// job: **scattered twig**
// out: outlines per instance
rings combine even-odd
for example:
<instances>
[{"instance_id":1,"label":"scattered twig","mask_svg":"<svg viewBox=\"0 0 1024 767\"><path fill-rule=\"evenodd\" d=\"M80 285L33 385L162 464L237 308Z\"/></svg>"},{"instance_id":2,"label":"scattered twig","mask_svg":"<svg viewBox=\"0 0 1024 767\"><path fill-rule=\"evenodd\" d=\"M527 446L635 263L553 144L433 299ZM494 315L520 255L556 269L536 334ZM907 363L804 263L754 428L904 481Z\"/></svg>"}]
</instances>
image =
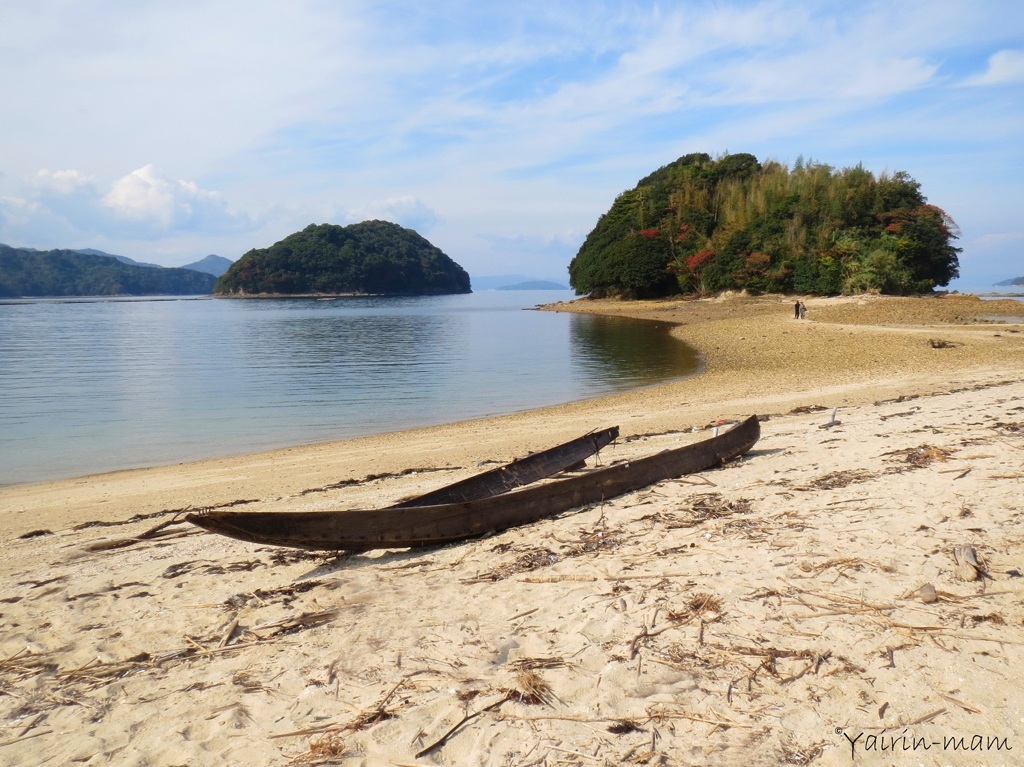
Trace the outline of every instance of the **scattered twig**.
<instances>
[{"instance_id":1,"label":"scattered twig","mask_svg":"<svg viewBox=\"0 0 1024 767\"><path fill-rule=\"evenodd\" d=\"M486 712L495 709L512 698L513 692L506 692L502 697L488 705L472 713L466 715L456 724L437 740L425 748L416 753L414 757L418 759L435 751L442 746L464 725L468 722Z\"/></svg>"},{"instance_id":2,"label":"scattered twig","mask_svg":"<svg viewBox=\"0 0 1024 767\"><path fill-rule=\"evenodd\" d=\"M547 746L552 750L573 755L594 762L604 762L604 760L599 758L576 751L571 750L552 745Z\"/></svg>"},{"instance_id":3,"label":"scattered twig","mask_svg":"<svg viewBox=\"0 0 1024 767\"><path fill-rule=\"evenodd\" d=\"M588 582L592 582L598 579L594 576L590 576L574 574L566 574L564 575L540 576L525 576L516 580L516 582L537 584L548 583L556 583L565 581ZM463 581L466 582L480 582L482 581ZM487 580L482 582L490 582L488 578Z\"/></svg>"},{"instance_id":4,"label":"scattered twig","mask_svg":"<svg viewBox=\"0 0 1024 767\"><path fill-rule=\"evenodd\" d=\"M941 708L927 714L907 723L902 726L908 727L928 722L934 719L948 710L945 708Z\"/></svg>"},{"instance_id":5,"label":"scattered twig","mask_svg":"<svg viewBox=\"0 0 1024 767\"><path fill-rule=\"evenodd\" d=\"M316 612L306 613L253 627L247 630L261 640L274 636L295 631L299 629L315 626L328 622L336 617L339 611L335 608ZM263 635L257 632L262 632L271 630L271 634Z\"/></svg>"},{"instance_id":6,"label":"scattered twig","mask_svg":"<svg viewBox=\"0 0 1024 767\"><path fill-rule=\"evenodd\" d=\"M687 578L692 577L693 573L691 572L680 573L676 572L670 572L666 573L659 573L620 575L601 574L604 580L615 581L644 580L655 579L670 579Z\"/></svg>"},{"instance_id":7,"label":"scattered twig","mask_svg":"<svg viewBox=\"0 0 1024 767\"><path fill-rule=\"evenodd\" d=\"M39 714L21 730L18 736L20 738L25 736L29 732L37 726L40 722L46 718L47 714L45 712Z\"/></svg>"},{"instance_id":8,"label":"scattered twig","mask_svg":"<svg viewBox=\"0 0 1024 767\"><path fill-rule=\"evenodd\" d=\"M639 651L639 645L642 640L660 635L671 629L678 627L678 624L670 623L655 631L651 631L645 626L640 633L633 638L630 644L630 651L629 658L634 659Z\"/></svg>"},{"instance_id":9,"label":"scattered twig","mask_svg":"<svg viewBox=\"0 0 1024 767\"><path fill-rule=\"evenodd\" d=\"M53 733L53 730L41 730L30 734L14 738L15 739L0 742L0 747L10 745L34 738Z\"/></svg>"},{"instance_id":10,"label":"scattered twig","mask_svg":"<svg viewBox=\"0 0 1024 767\"><path fill-rule=\"evenodd\" d=\"M238 625L238 617L236 616L229 624L225 630L217 646L221 648L225 647L229 644Z\"/></svg>"},{"instance_id":11,"label":"scattered twig","mask_svg":"<svg viewBox=\"0 0 1024 767\"><path fill-rule=\"evenodd\" d=\"M713 725L717 727L728 728L735 728L752 729L754 725L739 723L734 721L722 719L714 719L681 712L653 711L648 710L652 720L665 718L666 719L684 719Z\"/></svg>"},{"instance_id":12,"label":"scattered twig","mask_svg":"<svg viewBox=\"0 0 1024 767\"><path fill-rule=\"evenodd\" d=\"M541 608L536 607L517 614L507 620L512 621L528 616L536 612Z\"/></svg>"},{"instance_id":13,"label":"scattered twig","mask_svg":"<svg viewBox=\"0 0 1024 767\"><path fill-rule=\"evenodd\" d=\"M940 697L956 705L969 713L980 714L981 710L967 704L951 696L940 693Z\"/></svg>"},{"instance_id":14,"label":"scattered twig","mask_svg":"<svg viewBox=\"0 0 1024 767\"><path fill-rule=\"evenodd\" d=\"M900 417L911 416L916 414L920 411L920 407L915 407L910 410L883 415L880 415L880 420L884 421L896 417Z\"/></svg>"}]
</instances>

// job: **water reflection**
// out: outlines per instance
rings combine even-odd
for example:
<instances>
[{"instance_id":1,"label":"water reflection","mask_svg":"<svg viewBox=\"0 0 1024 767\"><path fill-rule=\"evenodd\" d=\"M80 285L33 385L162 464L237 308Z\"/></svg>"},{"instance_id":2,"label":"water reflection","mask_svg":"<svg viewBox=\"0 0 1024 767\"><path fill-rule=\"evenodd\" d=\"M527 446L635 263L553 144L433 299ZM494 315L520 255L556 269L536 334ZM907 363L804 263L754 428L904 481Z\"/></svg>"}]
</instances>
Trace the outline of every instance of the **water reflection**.
<instances>
[{"instance_id":1,"label":"water reflection","mask_svg":"<svg viewBox=\"0 0 1024 767\"><path fill-rule=\"evenodd\" d=\"M672 325L668 323L601 316L573 314L570 326L572 339L571 351L578 374L601 378L621 388L650 384L669 378L690 375L697 372L700 362L695 350L669 335Z\"/></svg>"}]
</instances>

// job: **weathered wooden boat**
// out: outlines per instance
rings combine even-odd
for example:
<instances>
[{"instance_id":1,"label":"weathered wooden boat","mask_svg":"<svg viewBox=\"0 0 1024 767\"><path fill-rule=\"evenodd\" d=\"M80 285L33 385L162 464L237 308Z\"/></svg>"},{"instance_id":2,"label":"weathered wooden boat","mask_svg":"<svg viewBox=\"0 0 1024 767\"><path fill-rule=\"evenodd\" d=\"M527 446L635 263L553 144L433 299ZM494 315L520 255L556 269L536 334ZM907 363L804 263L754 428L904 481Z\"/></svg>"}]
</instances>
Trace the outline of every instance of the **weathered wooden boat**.
<instances>
[{"instance_id":1,"label":"weathered wooden boat","mask_svg":"<svg viewBox=\"0 0 1024 767\"><path fill-rule=\"evenodd\" d=\"M381 509L304 512L235 512L225 511L191 514L185 519L212 532L250 542L312 550L366 551L375 549L431 546L462 540L534 522L587 504L596 503L672 478L714 467L750 451L761 435L757 416L752 416L726 432L712 438L636 460L613 465L576 476L489 497L423 506L399 505Z\"/></svg>"},{"instance_id":2,"label":"weathered wooden boat","mask_svg":"<svg viewBox=\"0 0 1024 767\"><path fill-rule=\"evenodd\" d=\"M394 505L392 508L435 505L470 501L495 496L519 487L584 464L585 460L613 441L619 434L618 426L590 433L558 446L535 453L502 466L479 474Z\"/></svg>"}]
</instances>

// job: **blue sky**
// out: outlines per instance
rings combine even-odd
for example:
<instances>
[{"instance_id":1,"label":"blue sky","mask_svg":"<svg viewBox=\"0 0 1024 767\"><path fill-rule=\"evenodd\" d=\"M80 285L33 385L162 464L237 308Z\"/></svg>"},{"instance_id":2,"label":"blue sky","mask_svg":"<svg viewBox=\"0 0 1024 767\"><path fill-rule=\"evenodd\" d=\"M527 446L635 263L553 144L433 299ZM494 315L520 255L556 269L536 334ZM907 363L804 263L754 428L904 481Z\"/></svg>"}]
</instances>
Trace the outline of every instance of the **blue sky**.
<instances>
[{"instance_id":1,"label":"blue sky","mask_svg":"<svg viewBox=\"0 0 1024 767\"><path fill-rule=\"evenodd\" d=\"M745 152L791 164L800 156L840 168L859 164L876 173L906 170L962 228L961 290L1024 274L1024 17L1017 2L939 0L722 2L519 2L367 0L91 0L36 0L0 5L0 243L37 248L89 247L173 267L212 253L234 259L313 223L347 224L378 217L416 229L475 275L518 273L566 281L566 265L614 197L660 166L690 152Z\"/></svg>"}]
</instances>

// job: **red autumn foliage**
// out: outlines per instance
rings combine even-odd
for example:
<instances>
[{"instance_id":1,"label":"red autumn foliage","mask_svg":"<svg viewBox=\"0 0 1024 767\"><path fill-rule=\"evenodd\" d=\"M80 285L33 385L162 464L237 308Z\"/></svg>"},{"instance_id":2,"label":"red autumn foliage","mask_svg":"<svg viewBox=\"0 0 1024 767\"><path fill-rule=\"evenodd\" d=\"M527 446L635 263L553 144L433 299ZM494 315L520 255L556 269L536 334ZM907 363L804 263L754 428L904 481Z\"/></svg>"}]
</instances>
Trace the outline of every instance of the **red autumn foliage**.
<instances>
[{"instance_id":1,"label":"red autumn foliage","mask_svg":"<svg viewBox=\"0 0 1024 767\"><path fill-rule=\"evenodd\" d=\"M711 260L715 255L715 251L709 249L705 249L698 252L687 258L685 262L688 269L692 272L697 272Z\"/></svg>"},{"instance_id":2,"label":"red autumn foliage","mask_svg":"<svg viewBox=\"0 0 1024 767\"><path fill-rule=\"evenodd\" d=\"M906 226L911 225L922 220L937 220L953 238L959 238L960 234L959 228L953 219L940 207L930 204L924 204L915 208L905 208L886 212L878 216L884 225L885 231L891 234L901 234Z\"/></svg>"}]
</instances>

